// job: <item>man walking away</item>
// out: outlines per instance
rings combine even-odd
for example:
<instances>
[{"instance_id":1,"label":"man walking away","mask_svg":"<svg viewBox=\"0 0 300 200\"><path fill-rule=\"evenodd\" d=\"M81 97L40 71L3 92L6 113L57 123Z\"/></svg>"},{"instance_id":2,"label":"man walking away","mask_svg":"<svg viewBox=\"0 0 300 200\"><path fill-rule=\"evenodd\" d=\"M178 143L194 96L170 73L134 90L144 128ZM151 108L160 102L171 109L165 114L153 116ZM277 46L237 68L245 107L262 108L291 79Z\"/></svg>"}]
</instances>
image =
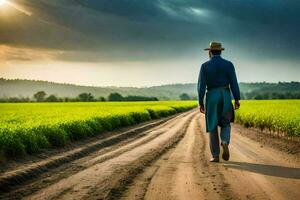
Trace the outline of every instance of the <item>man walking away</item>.
<instances>
[{"instance_id":1,"label":"man walking away","mask_svg":"<svg viewBox=\"0 0 300 200\"><path fill-rule=\"evenodd\" d=\"M239 99L240 101L240 93L234 66L231 62L226 60L221 57L221 53L224 49L221 43L215 42L210 42L209 48L203 49L209 51L210 60L202 64L199 75L198 82L198 98L201 113L205 113L206 130L209 134L211 155L212 155L211 162L219 162L220 147L218 129L218 125L221 129L220 134L223 151L222 158L227 161L229 160L229 150L228 146L230 142L230 133L231 129L230 122L234 122L234 111L231 98L231 92L235 101L235 110L240 107ZM205 103L204 107L204 97L206 94Z\"/></svg>"}]
</instances>

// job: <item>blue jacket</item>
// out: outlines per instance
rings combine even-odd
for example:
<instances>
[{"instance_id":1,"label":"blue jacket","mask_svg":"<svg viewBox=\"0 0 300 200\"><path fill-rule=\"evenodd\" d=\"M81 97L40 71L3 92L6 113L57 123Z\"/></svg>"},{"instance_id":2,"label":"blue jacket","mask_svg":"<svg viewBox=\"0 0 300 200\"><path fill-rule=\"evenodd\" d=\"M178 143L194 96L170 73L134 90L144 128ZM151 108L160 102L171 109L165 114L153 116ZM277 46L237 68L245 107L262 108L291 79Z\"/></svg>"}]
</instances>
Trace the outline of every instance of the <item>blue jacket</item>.
<instances>
[{"instance_id":1,"label":"blue jacket","mask_svg":"<svg viewBox=\"0 0 300 200\"><path fill-rule=\"evenodd\" d=\"M235 100L239 100L240 98L240 93L234 66L231 62L224 59L219 55L214 55L210 60L202 64L199 75L198 82L198 95L199 105L204 105L204 96L207 88L208 89L222 87L230 87L233 96Z\"/></svg>"}]
</instances>

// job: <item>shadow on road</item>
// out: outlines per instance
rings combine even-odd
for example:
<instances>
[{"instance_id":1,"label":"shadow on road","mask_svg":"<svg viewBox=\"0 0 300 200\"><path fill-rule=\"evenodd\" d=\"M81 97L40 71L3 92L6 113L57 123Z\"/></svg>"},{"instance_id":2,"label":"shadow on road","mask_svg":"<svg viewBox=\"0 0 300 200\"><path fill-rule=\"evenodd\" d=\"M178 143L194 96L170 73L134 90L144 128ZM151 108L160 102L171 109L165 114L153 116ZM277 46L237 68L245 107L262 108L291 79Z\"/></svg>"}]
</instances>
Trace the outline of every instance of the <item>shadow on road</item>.
<instances>
[{"instance_id":1,"label":"shadow on road","mask_svg":"<svg viewBox=\"0 0 300 200\"><path fill-rule=\"evenodd\" d=\"M300 168L296 168L280 166L273 165L259 164L249 163L243 162L239 162L229 161L225 163L224 162L224 166L230 168L244 170L256 173L272 176L279 177L295 179L300 179Z\"/></svg>"}]
</instances>

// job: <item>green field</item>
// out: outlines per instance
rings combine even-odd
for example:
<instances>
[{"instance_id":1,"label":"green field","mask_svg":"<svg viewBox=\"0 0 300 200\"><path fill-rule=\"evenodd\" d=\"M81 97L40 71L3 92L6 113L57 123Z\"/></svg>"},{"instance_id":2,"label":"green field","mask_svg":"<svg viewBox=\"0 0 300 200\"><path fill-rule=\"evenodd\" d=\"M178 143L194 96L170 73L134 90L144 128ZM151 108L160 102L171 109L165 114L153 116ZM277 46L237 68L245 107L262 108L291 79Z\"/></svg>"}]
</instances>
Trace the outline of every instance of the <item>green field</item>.
<instances>
[{"instance_id":1,"label":"green field","mask_svg":"<svg viewBox=\"0 0 300 200\"><path fill-rule=\"evenodd\" d=\"M65 146L68 143L98 134L105 131L109 131L121 127L135 124L150 120L168 116L180 112L185 111L197 106L196 101L171 101L161 102L108 102L86 103L22 103L18 104L14 103L0 104L0 153L6 157L11 156L30 154L38 152L42 149Z\"/></svg>"},{"instance_id":2,"label":"green field","mask_svg":"<svg viewBox=\"0 0 300 200\"><path fill-rule=\"evenodd\" d=\"M143 122L149 120L168 116L180 112L185 111L197 106L195 101L161 101L157 102L106 102L84 103L10 103L0 104L0 154L7 157L34 153L44 149L66 146L68 143L118 128ZM241 102L241 108L236 111L236 121L246 127L254 127L263 130L282 135L295 136L300 136L300 100L245 100Z\"/></svg>"},{"instance_id":3,"label":"green field","mask_svg":"<svg viewBox=\"0 0 300 200\"><path fill-rule=\"evenodd\" d=\"M236 121L246 127L253 127L273 133L284 136L300 136L300 100L245 100L241 102L241 107L236 113Z\"/></svg>"}]
</instances>

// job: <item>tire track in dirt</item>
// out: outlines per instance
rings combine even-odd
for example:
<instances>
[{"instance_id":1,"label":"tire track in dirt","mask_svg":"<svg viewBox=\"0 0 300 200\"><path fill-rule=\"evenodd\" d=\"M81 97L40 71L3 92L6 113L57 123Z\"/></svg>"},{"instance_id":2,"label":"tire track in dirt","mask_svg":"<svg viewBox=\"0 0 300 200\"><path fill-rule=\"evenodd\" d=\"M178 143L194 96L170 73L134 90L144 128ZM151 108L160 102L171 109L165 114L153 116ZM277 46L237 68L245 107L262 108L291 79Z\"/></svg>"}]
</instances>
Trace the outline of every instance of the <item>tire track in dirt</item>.
<instances>
[{"instance_id":1,"label":"tire track in dirt","mask_svg":"<svg viewBox=\"0 0 300 200\"><path fill-rule=\"evenodd\" d=\"M165 121L172 118L171 116L167 119L163 119L134 128L128 131L122 132L120 134L114 133L107 137L101 137L97 140L95 137L95 142L91 142L82 147L77 148L66 152L62 152L61 154L55 155L50 156L44 160L36 161L32 163L23 164L18 166L10 167L13 169L2 169L2 172L0 176L0 191L6 191L15 185L20 184L52 169L56 168L66 163L79 159L92 153L99 149L103 149L125 141L133 140L146 135L147 129L156 128L161 124L165 122L170 123ZM107 136L107 133L103 134Z\"/></svg>"},{"instance_id":2,"label":"tire track in dirt","mask_svg":"<svg viewBox=\"0 0 300 200\"><path fill-rule=\"evenodd\" d=\"M25 199L97 199L114 198L118 196L118 191L122 190L124 184L130 181L131 178L149 163L170 148L182 138L189 123L195 114L194 112L180 115L175 119L150 131L143 137L102 155L94 157L88 161L85 157L86 162L81 164L89 166L88 167L61 179L54 183L46 184L47 186L36 192L26 197ZM103 159L106 155L107 159Z\"/></svg>"},{"instance_id":3,"label":"tire track in dirt","mask_svg":"<svg viewBox=\"0 0 300 200\"><path fill-rule=\"evenodd\" d=\"M264 147L259 143L244 136L243 133L239 134L233 123L232 130L232 134L230 148L231 156L229 162L223 161L216 165L228 185L230 190L235 197L234 199L255 199L262 200L267 199L286 200L284 199L294 200L299 199L300 193L300 163L293 156L269 147ZM205 131L204 122L204 117L201 115L201 128L203 133ZM209 157L209 148L207 144L206 151ZM249 131L244 127L243 132ZM208 142L208 138L206 135L206 139ZM240 131L242 129L238 126Z\"/></svg>"},{"instance_id":4,"label":"tire track in dirt","mask_svg":"<svg viewBox=\"0 0 300 200\"><path fill-rule=\"evenodd\" d=\"M219 163L211 163L208 161L210 157L210 152L208 142L208 134L205 133L205 125L203 115L197 115L193 120L189 127L185 136L178 144L175 148L170 150L154 163L150 166L144 169L142 173L138 175L123 194L122 199L182 199L255 199L259 200L263 199L299 199L300 193L300 163L291 156L278 150L266 147L263 148L261 144L237 133L234 124L232 130L232 141L230 146L231 154L230 162L222 161ZM242 130L247 132L247 129Z\"/></svg>"},{"instance_id":5,"label":"tire track in dirt","mask_svg":"<svg viewBox=\"0 0 300 200\"><path fill-rule=\"evenodd\" d=\"M266 146L245 136L242 132L247 130L232 126L232 138L230 146L231 157L229 162L209 163L210 154L208 142L208 135L205 131L204 117L195 110L178 116L159 126L143 132L141 137L134 137L93 153L87 156L62 166L48 174L50 182L43 182L48 178L40 177L31 184L23 185L23 190L30 190L24 194L18 194L19 190L13 191L5 197L32 199L136 199L225 199L255 199L259 200L270 199L299 199L300 193L300 165L299 160L288 154ZM35 190L31 190L32 186L38 186Z\"/></svg>"},{"instance_id":6,"label":"tire track in dirt","mask_svg":"<svg viewBox=\"0 0 300 200\"><path fill-rule=\"evenodd\" d=\"M162 133L163 132L159 131L162 127L167 126L182 117L188 115L191 111L180 114L174 116L137 126L123 132L113 132L112 136L96 138L84 146L82 145L78 148L73 150L49 157L47 159L27 164L22 170L21 166L15 169L15 167L1 174L1 176L6 178L1 179L2 185L6 184L5 190L9 193L0 193L0 199L12 198L19 199L22 197L48 186L60 180L87 168L94 164L99 163L125 152L129 148L121 148L141 138L149 138L141 141L149 140ZM22 182L25 182L26 187L23 186ZM47 168L48 163L50 163L50 168ZM37 174L33 173L36 171L38 172ZM8 173L8 177L4 175ZM76 160L77 156L80 158ZM54 162L54 166L51 165Z\"/></svg>"},{"instance_id":7,"label":"tire track in dirt","mask_svg":"<svg viewBox=\"0 0 300 200\"><path fill-rule=\"evenodd\" d=\"M146 169L145 169L143 173L138 176L137 179L123 196L123 199L173 199L176 197L180 198L181 197L188 199L194 199L198 197L203 197L202 192L196 189L198 176L197 178L194 168L192 153L195 140L195 136L191 130L195 123L196 118L194 118L187 130L184 137L173 150L171 150L164 155L157 161L152 165Z\"/></svg>"},{"instance_id":8,"label":"tire track in dirt","mask_svg":"<svg viewBox=\"0 0 300 200\"><path fill-rule=\"evenodd\" d=\"M232 158L229 162L223 164L226 170L225 174L227 179L236 190L237 194L244 199L279 199L286 200L284 199L294 200L299 199L300 193L300 163L289 161L286 156L284 156L279 152L273 149L266 147L262 148L261 145L237 134L235 136L231 146ZM237 190L238 187L244 190Z\"/></svg>"},{"instance_id":9,"label":"tire track in dirt","mask_svg":"<svg viewBox=\"0 0 300 200\"><path fill-rule=\"evenodd\" d=\"M134 181L123 195L122 199L130 200L133 199L231 199L234 195L229 188L222 174L218 172L218 167L210 165L207 160L206 149L206 141L203 134L200 130L199 125L199 116L196 115L191 124L190 124L184 137L173 150L171 150L150 166L145 169Z\"/></svg>"}]
</instances>

